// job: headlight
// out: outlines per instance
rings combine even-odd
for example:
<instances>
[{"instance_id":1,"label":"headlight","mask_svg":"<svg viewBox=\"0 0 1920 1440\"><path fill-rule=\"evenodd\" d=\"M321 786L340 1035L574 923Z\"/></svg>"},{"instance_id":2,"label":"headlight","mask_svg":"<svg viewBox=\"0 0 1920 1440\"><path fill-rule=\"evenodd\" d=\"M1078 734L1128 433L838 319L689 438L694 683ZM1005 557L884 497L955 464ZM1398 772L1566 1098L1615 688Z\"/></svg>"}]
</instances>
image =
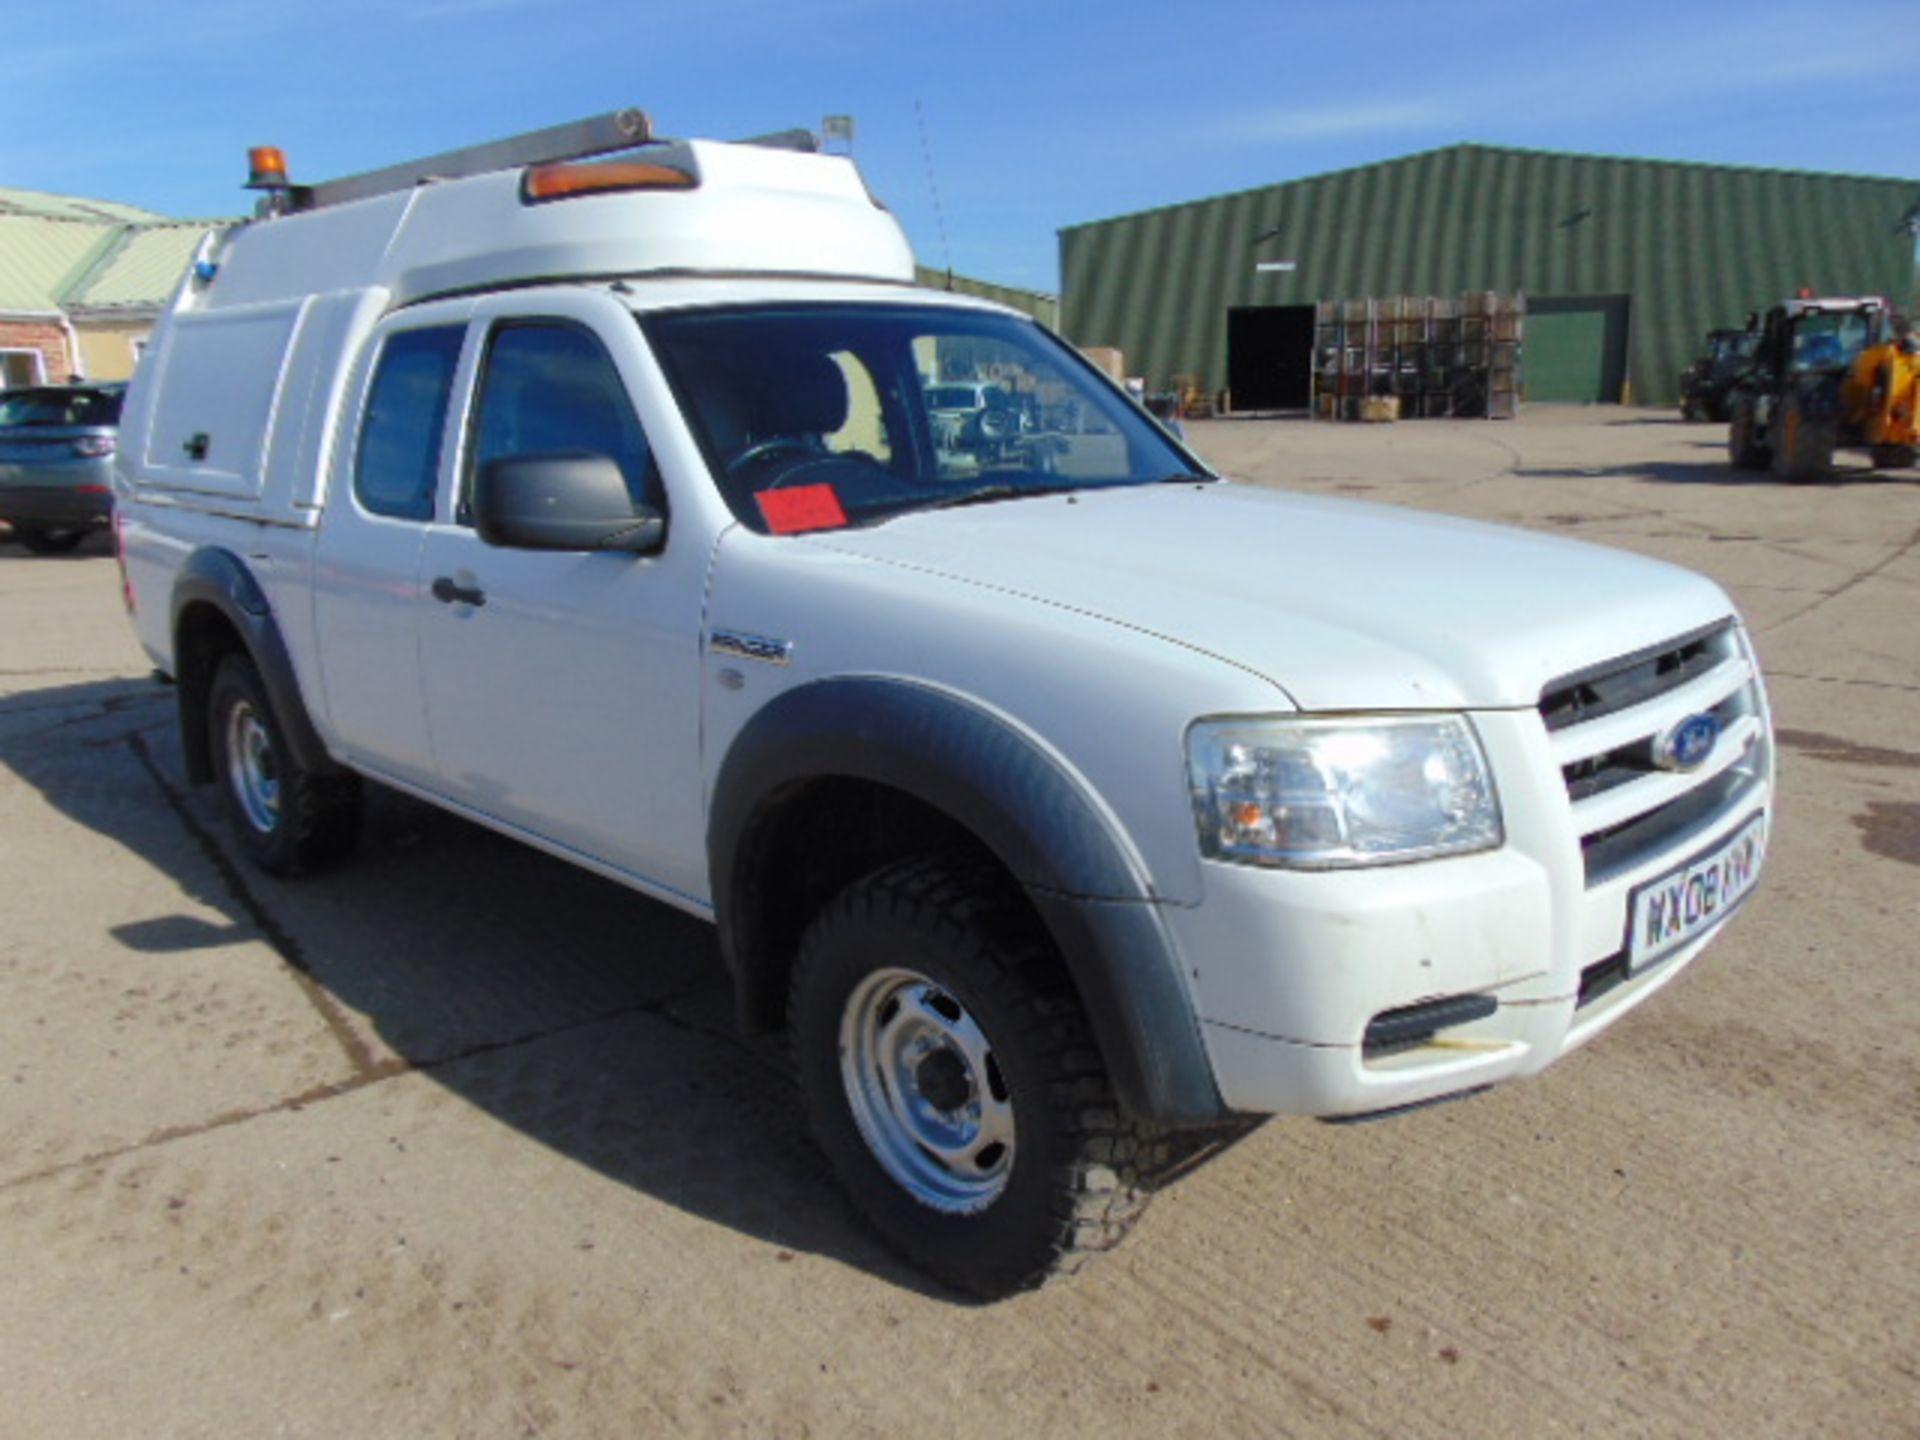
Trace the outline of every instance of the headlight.
<instances>
[{"instance_id":1,"label":"headlight","mask_svg":"<svg viewBox=\"0 0 1920 1440\"><path fill-rule=\"evenodd\" d=\"M1491 775L1474 732L1464 717L1209 720L1196 723L1188 734L1189 778L1202 850L1207 856L1258 865L1294 868L1341 868L1400 862L1495 848L1503 839L1502 821Z\"/></svg>"}]
</instances>

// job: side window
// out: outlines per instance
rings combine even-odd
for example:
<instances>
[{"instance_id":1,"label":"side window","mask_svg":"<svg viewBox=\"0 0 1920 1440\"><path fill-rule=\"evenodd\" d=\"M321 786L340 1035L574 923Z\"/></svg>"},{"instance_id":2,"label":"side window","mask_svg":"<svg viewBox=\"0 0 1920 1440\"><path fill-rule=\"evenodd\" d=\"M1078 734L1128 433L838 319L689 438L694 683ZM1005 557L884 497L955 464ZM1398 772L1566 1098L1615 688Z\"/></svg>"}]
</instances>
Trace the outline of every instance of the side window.
<instances>
[{"instance_id":1,"label":"side window","mask_svg":"<svg viewBox=\"0 0 1920 1440\"><path fill-rule=\"evenodd\" d=\"M655 463L616 367L598 339L583 328L562 322L512 322L497 329L490 342L478 399L468 483L489 462L506 457L586 452L608 456L619 466L635 502L661 503Z\"/></svg>"},{"instance_id":2,"label":"side window","mask_svg":"<svg viewBox=\"0 0 1920 1440\"><path fill-rule=\"evenodd\" d=\"M355 494L372 513L413 520L432 520L442 440L452 379L464 334L464 326L453 325L398 332L387 338L377 365L362 426L354 477Z\"/></svg>"}]
</instances>

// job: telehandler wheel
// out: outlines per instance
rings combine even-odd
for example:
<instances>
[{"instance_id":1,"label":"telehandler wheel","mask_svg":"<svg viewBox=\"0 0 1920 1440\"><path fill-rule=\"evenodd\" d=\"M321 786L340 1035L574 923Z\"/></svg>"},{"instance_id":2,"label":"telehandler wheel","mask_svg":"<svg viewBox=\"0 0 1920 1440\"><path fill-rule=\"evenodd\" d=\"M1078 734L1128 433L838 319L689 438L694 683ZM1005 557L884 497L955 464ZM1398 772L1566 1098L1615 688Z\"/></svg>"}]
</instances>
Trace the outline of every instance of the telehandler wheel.
<instances>
[{"instance_id":1,"label":"telehandler wheel","mask_svg":"<svg viewBox=\"0 0 1920 1440\"><path fill-rule=\"evenodd\" d=\"M1803 483L1827 479L1831 473L1834 452L1837 444L1837 427L1831 419L1808 417L1790 402L1784 407L1779 423L1779 432L1772 456L1774 473L1781 479L1793 483Z\"/></svg>"},{"instance_id":2,"label":"telehandler wheel","mask_svg":"<svg viewBox=\"0 0 1920 1440\"><path fill-rule=\"evenodd\" d=\"M1917 455L1914 447L1899 445L1876 445L1871 448L1871 462L1874 469L1879 470L1911 468L1915 466Z\"/></svg>"},{"instance_id":3,"label":"telehandler wheel","mask_svg":"<svg viewBox=\"0 0 1920 1440\"><path fill-rule=\"evenodd\" d=\"M1767 446L1756 441L1752 406L1750 402L1739 402L1732 406L1729 424L1728 450L1730 462L1735 468L1753 471L1766 470L1772 461L1772 452Z\"/></svg>"},{"instance_id":4,"label":"telehandler wheel","mask_svg":"<svg viewBox=\"0 0 1920 1440\"><path fill-rule=\"evenodd\" d=\"M1171 1154L1168 1133L1129 1118L1118 1105L1080 1000L1035 920L1002 878L960 858L905 860L859 880L830 903L804 936L791 982L789 1017L795 1067L815 1135L849 1196L894 1250L958 1291L989 1299L1036 1286L1118 1243L1146 1208L1149 1185Z\"/></svg>"},{"instance_id":5,"label":"telehandler wheel","mask_svg":"<svg viewBox=\"0 0 1920 1440\"><path fill-rule=\"evenodd\" d=\"M317 775L300 765L285 742L284 731L253 661L237 652L221 660L209 692L209 726L216 779L232 833L251 861L272 875L290 875L322 868L347 854L357 840L363 802L358 777L349 774Z\"/></svg>"}]
</instances>

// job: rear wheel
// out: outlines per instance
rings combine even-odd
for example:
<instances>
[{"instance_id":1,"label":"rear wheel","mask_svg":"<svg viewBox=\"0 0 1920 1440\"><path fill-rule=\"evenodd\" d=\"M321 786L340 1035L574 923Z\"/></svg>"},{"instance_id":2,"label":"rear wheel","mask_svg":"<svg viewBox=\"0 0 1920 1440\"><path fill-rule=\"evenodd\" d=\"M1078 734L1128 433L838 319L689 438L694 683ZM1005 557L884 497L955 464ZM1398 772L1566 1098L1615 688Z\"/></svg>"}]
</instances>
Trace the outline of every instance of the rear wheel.
<instances>
[{"instance_id":1,"label":"rear wheel","mask_svg":"<svg viewBox=\"0 0 1920 1440\"><path fill-rule=\"evenodd\" d=\"M40 555L69 553L79 546L87 532L78 530L48 530L32 527L16 527L13 534L29 552Z\"/></svg>"},{"instance_id":2,"label":"rear wheel","mask_svg":"<svg viewBox=\"0 0 1920 1440\"><path fill-rule=\"evenodd\" d=\"M301 765L285 743L284 731L254 664L247 656L235 653L221 660L209 694L209 725L215 773L232 832L251 861L271 874L288 875L323 867L350 852L357 836L362 813L359 780L350 774L317 774Z\"/></svg>"},{"instance_id":3,"label":"rear wheel","mask_svg":"<svg viewBox=\"0 0 1920 1440\"><path fill-rule=\"evenodd\" d=\"M1879 470L1910 468L1916 464L1916 451L1914 447L1901 445L1876 445L1871 448L1871 462L1874 468Z\"/></svg>"},{"instance_id":4,"label":"rear wheel","mask_svg":"<svg viewBox=\"0 0 1920 1440\"><path fill-rule=\"evenodd\" d=\"M1147 1205L1146 1183L1166 1159L1165 1136L1121 1115L1078 996L1029 912L995 874L963 862L923 858L880 870L841 892L807 931L792 982L790 1021L796 1068L816 1136L850 1197L890 1245L917 1266L958 1290L989 1299L1032 1287L1119 1243Z\"/></svg>"}]
</instances>

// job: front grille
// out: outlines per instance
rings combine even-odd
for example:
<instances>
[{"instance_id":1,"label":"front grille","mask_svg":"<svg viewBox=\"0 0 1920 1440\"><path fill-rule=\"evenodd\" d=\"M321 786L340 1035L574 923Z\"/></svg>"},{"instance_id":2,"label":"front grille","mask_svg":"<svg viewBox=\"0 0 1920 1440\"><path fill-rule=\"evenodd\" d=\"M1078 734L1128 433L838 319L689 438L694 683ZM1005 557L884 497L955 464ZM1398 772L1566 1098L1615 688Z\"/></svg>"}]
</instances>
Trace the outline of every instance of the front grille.
<instances>
[{"instance_id":1,"label":"front grille","mask_svg":"<svg viewBox=\"0 0 1920 1440\"><path fill-rule=\"evenodd\" d=\"M1646 651L1594 666L1553 682L1544 690L1539 709L1550 732L1592 721L1647 702L1709 671L1726 658L1735 641L1732 621L1725 621Z\"/></svg>"},{"instance_id":2,"label":"front grille","mask_svg":"<svg viewBox=\"0 0 1920 1440\"><path fill-rule=\"evenodd\" d=\"M1544 689L1539 705L1566 788L1581 841L1588 887L1602 884L1669 851L1676 851L1751 799L1767 775L1769 744L1755 666L1732 620L1558 679ZM1711 713L1720 727L1713 749L1694 770L1683 772L1660 768L1655 755L1660 737L1683 719Z\"/></svg>"}]
</instances>

